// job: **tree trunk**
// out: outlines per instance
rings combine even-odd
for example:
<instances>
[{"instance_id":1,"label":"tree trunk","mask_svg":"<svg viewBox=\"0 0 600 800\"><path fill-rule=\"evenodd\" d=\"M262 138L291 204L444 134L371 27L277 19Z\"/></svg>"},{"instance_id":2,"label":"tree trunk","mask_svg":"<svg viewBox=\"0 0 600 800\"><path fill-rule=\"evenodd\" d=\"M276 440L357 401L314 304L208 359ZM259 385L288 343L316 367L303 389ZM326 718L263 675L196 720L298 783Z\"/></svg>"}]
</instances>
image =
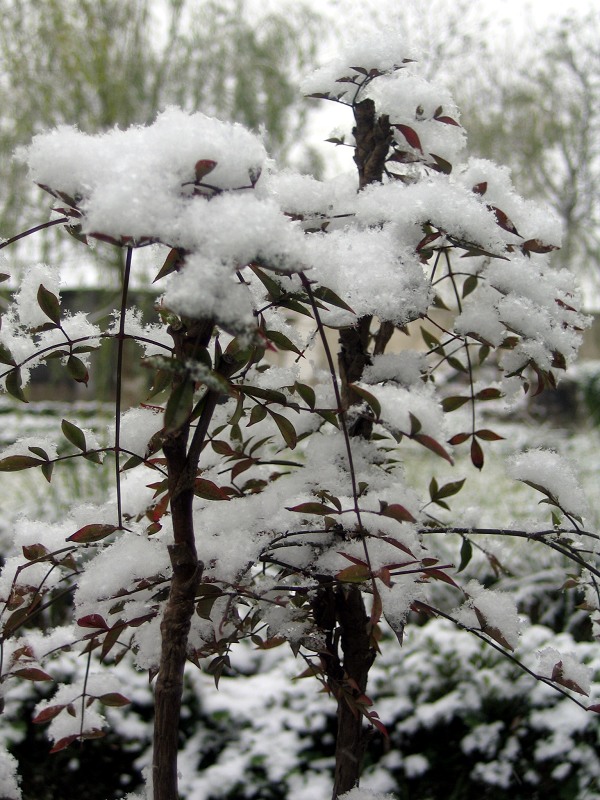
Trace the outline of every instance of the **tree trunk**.
<instances>
[{"instance_id":1,"label":"tree trunk","mask_svg":"<svg viewBox=\"0 0 600 800\"><path fill-rule=\"evenodd\" d=\"M363 724L363 717L356 705L356 700L366 693L369 671L375 658L370 621L365 609L362 592L355 586L340 586L335 591L335 619L338 627L327 646L336 648L339 634L341 657L324 659L326 673L333 690L337 692L337 732L335 756L335 778L333 792L333 800L359 784L366 745L366 730ZM354 105L355 125L353 132L356 143L354 159L359 173L359 191L370 183L382 181L392 136L389 119L386 115L376 117L375 104L370 98ZM340 350L338 358L344 411L362 401L348 384L360 381L365 368L371 363L370 346L373 342L373 354L382 353L393 332L393 326L384 322L375 336L371 334L372 317L363 317L352 327L341 329L339 337ZM364 416L349 420L348 431L352 437L371 438L373 420Z\"/></svg>"}]
</instances>

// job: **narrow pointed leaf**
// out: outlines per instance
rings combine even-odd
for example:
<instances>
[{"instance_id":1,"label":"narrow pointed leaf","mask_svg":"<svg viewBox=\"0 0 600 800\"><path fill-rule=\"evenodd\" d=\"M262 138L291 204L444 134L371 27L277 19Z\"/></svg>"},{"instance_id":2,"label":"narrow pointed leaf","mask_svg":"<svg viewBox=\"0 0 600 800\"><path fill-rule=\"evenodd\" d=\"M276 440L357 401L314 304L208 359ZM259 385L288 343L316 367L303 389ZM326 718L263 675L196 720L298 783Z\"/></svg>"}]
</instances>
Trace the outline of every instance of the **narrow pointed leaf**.
<instances>
[{"instance_id":1,"label":"narrow pointed leaf","mask_svg":"<svg viewBox=\"0 0 600 800\"><path fill-rule=\"evenodd\" d=\"M63 433L69 442L82 451L85 451L87 448L85 436L83 432L79 427L65 419L62 419L61 428Z\"/></svg>"},{"instance_id":2,"label":"narrow pointed leaf","mask_svg":"<svg viewBox=\"0 0 600 800\"><path fill-rule=\"evenodd\" d=\"M40 284L37 293L37 301L40 308L47 317L53 322L58 325L60 321L60 305L58 297L53 293Z\"/></svg>"},{"instance_id":3,"label":"narrow pointed leaf","mask_svg":"<svg viewBox=\"0 0 600 800\"><path fill-rule=\"evenodd\" d=\"M90 524L83 527L67 538L66 541L70 541L87 544L99 541L114 533L118 528L117 526L108 524Z\"/></svg>"}]
</instances>

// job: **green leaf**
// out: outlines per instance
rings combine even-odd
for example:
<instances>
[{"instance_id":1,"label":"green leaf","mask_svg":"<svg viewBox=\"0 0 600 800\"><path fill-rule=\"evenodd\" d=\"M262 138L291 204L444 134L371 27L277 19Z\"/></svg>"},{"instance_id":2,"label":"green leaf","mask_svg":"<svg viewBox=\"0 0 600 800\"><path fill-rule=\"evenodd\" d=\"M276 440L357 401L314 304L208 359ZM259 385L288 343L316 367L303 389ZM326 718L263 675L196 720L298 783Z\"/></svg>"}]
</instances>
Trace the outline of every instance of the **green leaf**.
<instances>
[{"instance_id":1,"label":"green leaf","mask_svg":"<svg viewBox=\"0 0 600 800\"><path fill-rule=\"evenodd\" d=\"M448 483L439 488L437 493L434 499L441 499L456 495L462 488L466 480L467 479L463 479L458 481Z\"/></svg>"},{"instance_id":2,"label":"green leaf","mask_svg":"<svg viewBox=\"0 0 600 800\"><path fill-rule=\"evenodd\" d=\"M428 348L435 350L439 348L441 344L438 338L434 336L431 332L422 326L421 325L420 331L423 339Z\"/></svg>"},{"instance_id":3,"label":"green leaf","mask_svg":"<svg viewBox=\"0 0 600 800\"><path fill-rule=\"evenodd\" d=\"M4 345L0 343L0 363L5 364L11 366L16 366L16 363L9 349Z\"/></svg>"},{"instance_id":4,"label":"green leaf","mask_svg":"<svg viewBox=\"0 0 600 800\"><path fill-rule=\"evenodd\" d=\"M61 425L62 431L68 441L80 450L84 452L87 448L85 436L82 430L72 423L65 419L63 419Z\"/></svg>"},{"instance_id":5,"label":"green leaf","mask_svg":"<svg viewBox=\"0 0 600 800\"><path fill-rule=\"evenodd\" d=\"M263 420L267 415L267 411L266 407L262 405L256 404L252 409L247 427L249 427Z\"/></svg>"},{"instance_id":6,"label":"green leaf","mask_svg":"<svg viewBox=\"0 0 600 800\"><path fill-rule=\"evenodd\" d=\"M70 375L76 382L85 384L87 386L89 379L88 371L83 361L76 356L70 355L66 364L66 368Z\"/></svg>"},{"instance_id":7,"label":"green leaf","mask_svg":"<svg viewBox=\"0 0 600 800\"><path fill-rule=\"evenodd\" d=\"M457 572L459 573L464 570L470 561L472 557L473 551L471 543L469 539L465 537L462 542L460 554L460 563Z\"/></svg>"},{"instance_id":8,"label":"green leaf","mask_svg":"<svg viewBox=\"0 0 600 800\"><path fill-rule=\"evenodd\" d=\"M337 509L334 508L321 503L313 502L306 502L293 507L286 507L287 510L305 514L314 514L323 516L331 514L337 515L339 513Z\"/></svg>"},{"instance_id":9,"label":"green leaf","mask_svg":"<svg viewBox=\"0 0 600 800\"><path fill-rule=\"evenodd\" d=\"M43 465L48 463L44 460L24 455L13 455L0 459L0 472L7 472L18 471Z\"/></svg>"},{"instance_id":10,"label":"green leaf","mask_svg":"<svg viewBox=\"0 0 600 800\"><path fill-rule=\"evenodd\" d=\"M274 344L281 350L294 352L296 355L303 356L302 352L298 348L288 337L278 331L270 330L266 330L265 333L266 338Z\"/></svg>"},{"instance_id":11,"label":"green leaf","mask_svg":"<svg viewBox=\"0 0 600 800\"><path fill-rule=\"evenodd\" d=\"M297 391L300 396L309 407L313 411L315 406L316 400L316 396L314 390L311 386L302 383L296 382L294 385L295 390Z\"/></svg>"},{"instance_id":12,"label":"green leaf","mask_svg":"<svg viewBox=\"0 0 600 800\"><path fill-rule=\"evenodd\" d=\"M281 405L287 405L287 398L284 393L271 389L265 389L249 385L242 385L235 387L244 394L271 402L277 403Z\"/></svg>"},{"instance_id":13,"label":"green leaf","mask_svg":"<svg viewBox=\"0 0 600 800\"><path fill-rule=\"evenodd\" d=\"M59 298L40 283L37 294L37 301L39 306L43 313L57 325L60 323L60 305Z\"/></svg>"},{"instance_id":14,"label":"green leaf","mask_svg":"<svg viewBox=\"0 0 600 800\"><path fill-rule=\"evenodd\" d=\"M371 570L367 564L355 564L342 570L335 575L336 579L342 582L357 583L365 582L371 578Z\"/></svg>"},{"instance_id":15,"label":"green leaf","mask_svg":"<svg viewBox=\"0 0 600 800\"><path fill-rule=\"evenodd\" d=\"M8 373L5 380L5 387L7 392L12 396L24 403L29 403L25 396L22 389L22 380L20 370L17 368Z\"/></svg>"},{"instance_id":16,"label":"green leaf","mask_svg":"<svg viewBox=\"0 0 600 800\"><path fill-rule=\"evenodd\" d=\"M41 448L35 446L31 446L27 449L35 455L46 460L49 458L47 453Z\"/></svg>"},{"instance_id":17,"label":"green leaf","mask_svg":"<svg viewBox=\"0 0 600 800\"><path fill-rule=\"evenodd\" d=\"M455 410L461 407L470 400L470 397L458 396L451 396L443 399L442 403L442 407L445 412L450 412Z\"/></svg>"},{"instance_id":18,"label":"green leaf","mask_svg":"<svg viewBox=\"0 0 600 800\"><path fill-rule=\"evenodd\" d=\"M352 391L364 400L370 407L372 409L376 419L381 419L381 405L375 396L363 388L352 383L348 385Z\"/></svg>"},{"instance_id":19,"label":"green leaf","mask_svg":"<svg viewBox=\"0 0 600 800\"><path fill-rule=\"evenodd\" d=\"M296 446L297 442L297 433L292 423L287 418L282 415L272 411L270 408L266 408L268 412L277 426L284 440L289 448L293 450Z\"/></svg>"},{"instance_id":20,"label":"green leaf","mask_svg":"<svg viewBox=\"0 0 600 800\"><path fill-rule=\"evenodd\" d=\"M170 433L175 431L182 427L188 420L192 412L194 388L191 379L186 379L175 388L168 399L164 416L164 427L166 432Z\"/></svg>"},{"instance_id":21,"label":"green leaf","mask_svg":"<svg viewBox=\"0 0 600 800\"><path fill-rule=\"evenodd\" d=\"M88 524L77 531L66 539L66 541L72 541L76 543L84 544L96 542L101 540L118 530L118 526L107 524Z\"/></svg>"},{"instance_id":22,"label":"green leaf","mask_svg":"<svg viewBox=\"0 0 600 800\"><path fill-rule=\"evenodd\" d=\"M313 296L326 303L343 309L353 314L355 314L354 310L346 303L334 292L330 289L326 287L321 286L313 289Z\"/></svg>"},{"instance_id":23,"label":"green leaf","mask_svg":"<svg viewBox=\"0 0 600 800\"><path fill-rule=\"evenodd\" d=\"M469 275L465 280L463 284L462 291L462 298L464 299L476 289L478 284L478 279L476 275Z\"/></svg>"}]
</instances>

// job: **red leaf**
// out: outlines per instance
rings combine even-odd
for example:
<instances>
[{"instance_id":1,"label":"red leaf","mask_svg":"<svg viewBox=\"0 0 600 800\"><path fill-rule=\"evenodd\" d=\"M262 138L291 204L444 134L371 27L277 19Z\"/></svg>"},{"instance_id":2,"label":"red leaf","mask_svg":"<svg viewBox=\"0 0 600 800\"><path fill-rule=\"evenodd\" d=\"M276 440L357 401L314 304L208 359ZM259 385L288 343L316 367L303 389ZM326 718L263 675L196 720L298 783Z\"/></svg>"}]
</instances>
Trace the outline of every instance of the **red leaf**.
<instances>
[{"instance_id":1,"label":"red leaf","mask_svg":"<svg viewBox=\"0 0 600 800\"><path fill-rule=\"evenodd\" d=\"M484 181L473 186L472 191L476 194L480 195L484 195L486 193L488 186L487 182Z\"/></svg>"},{"instance_id":2,"label":"red leaf","mask_svg":"<svg viewBox=\"0 0 600 800\"><path fill-rule=\"evenodd\" d=\"M453 445L458 445L463 443L468 440L472 435L468 433L458 433L452 437L448 440L448 444Z\"/></svg>"},{"instance_id":3,"label":"red leaf","mask_svg":"<svg viewBox=\"0 0 600 800\"><path fill-rule=\"evenodd\" d=\"M438 116L440 117L435 117L436 121L446 124L452 125L460 127L460 125L457 121L450 117L446 116Z\"/></svg>"},{"instance_id":4,"label":"red leaf","mask_svg":"<svg viewBox=\"0 0 600 800\"><path fill-rule=\"evenodd\" d=\"M109 630L109 626L101 615L93 613L94 614L87 615L77 620L77 624L81 627L96 629Z\"/></svg>"},{"instance_id":5,"label":"red leaf","mask_svg":"<svg viewBox=\"0 0 600 800\"><path fill-rule=\"evenodd\" d=\"M488 429L481 429L476 431L475 432L475 436L482 440L489 441L497 441L505 438Z\"/></svg>"},{"instance_id":6,"label":"red leaf","mask_svg":"<svg viewBox=\"0 0 600 800\"><path fill-rule=\"evenodd\" d=\"M196 181L200 182L204 177L214 170L217 164L217 162L213 160L206 159L202 159L197 161L195 165L195 169Z\"/></svg>"},{"instance_id":7,"label":"red leaf","mask_svg":"<svg viewBox=\"0 0 600 800\"><path fill-rule=\"evenodd\" d=\"M500 227L508 232L517 236L521 236L512 222L502 210L489 204L488 208L494 215L499 226Z\"/></svg>"},{"instance_id":8,"label":"red leaf","mask_svg":"<svg viewBox=\"0 0 600 800\"><path fill-rule=\"evenodd\" d=\"M531 239L524 242L522 246L525 251L544 254L559 249L557 246L544 244L541 240L537 239Z\"/></svg>"},{"instance_id":9,"label":"red leaf","mask_svg":"<svg viewBox=\"0 0 600 800\"><path fill-rule=\"evenodd\" d=\"M41 724L49 721L55 717L65 708L64 704L60 705L50 706L44 709L32 719L32 723L37 724Z\"/></svg>"},{"instance_id":10,"label":"red leaf","mask_svg":"<svg viewBox=\"0 0 600 800\"><path fill-rule=\"evenodd\" d=\"M17 677L32 681L51 681L52 677L47 673L39 668L31 667L27 667L14 671L12 674Z\"/></svg>"},{"instance_id":11,"label":"red leaf","mask_svg":"<svg viewBox=\"0 0 600 800\"><path fill-rule=\"evenodd\" d=\"M389 517L398 521L399 522L414 522L416 521L413 515L403 506L399 504L389 504L380 511L381 516Z\"/></svg>"},{"instance_id":12,"label":"red leaf","mask_svg":"<svg viewBox=\"0 0 600 800\"><path fill-rule=\"evenodd\" d=\"M80 737L76 733L75 735L71 735L62 738L57 741L49 752L52 754L60 751L66 748Z\"/></svg>"},{"instance_id":13,"label":"red leaf","mask_svg":"<svg viewBox=\"0 0 600 800\"><path fill-rule=\"evenodd\" d=\"M441 444L428 435L418 433L413 436L414 440L446 460L451 464L454 463L452 458Z\"/></svg>"},{"instance_id":14,"label":"red leaf","mask_svg":"<svg viewBox=\"0 0 600 800\"><path fill-rule=\"evenodd\" d=\"M393 127L402 133L409 145L414 148L422 152L423 152L419 137L417 133L411 127L401 124L397 124L393 126Z\"/></svg>"},{"instance_id":15,"label":"red leaf","mask_svg":"<svg viewBox=\"0 0 600 800\"><path fill-rule=\"evenodd\" d=\"M98 698L104 705L112 707L121 707L127 705L132 702L123 695L119 693L107 693L102 695L98 696Z\"/></svg>"},{"instance_id":16,"label":"red leaf","mask_svg":"<svg viewBox=\"0 0 600 800\"><path fill-rule=\"evenodd\" d=\"M470 452L472 464L478 469L481 470L484 464L484 456L483 451L479 443L475 437L473 437L471 445L471 450Z\"/></svg>"},{"instance_id":17,"label":"red leaf","mask_svg":"<svg viewBox=\"0 0 600 800\"><path fill-rule=\"evenodd\" d=\"M589 711L592 711L596 713L600 713L600 704L595 704L587 707L588 712Z\"/></svg>"},{"instance_id":18,"label":"red leaf","mask_svg":"<svg viewBox=\"0 0 600 800\"><path fill-rule=\"evenodd\" d=\"M103 539L118 530L118 526L107 524L90 524L83 527L65 540L79 543L92 543Z\"/></svg>"},{"instance_id":19,"label":"red leaf","mask_svg":"<svg viewBox=\"0 0 600 800\"><path fill-rule=\"evenodd\" d=\"M339 513L337 509L317 502L306 502L293 507L286 507L287 510L306 514L316 514L320 515L337 514Z\"/></svg>"},{"instance_id":20,"label":"red leaf","mask_svg":"<svg viewBox=\"0 0 600 800\"><path fill-rule=\"evenodd\" d=\"M194 494L200 498L218 501L226 500L230 499L228 491L220 487L213 482L209 480L201 478L196 478L194 485Z\"/></svg>"}]
</instances>

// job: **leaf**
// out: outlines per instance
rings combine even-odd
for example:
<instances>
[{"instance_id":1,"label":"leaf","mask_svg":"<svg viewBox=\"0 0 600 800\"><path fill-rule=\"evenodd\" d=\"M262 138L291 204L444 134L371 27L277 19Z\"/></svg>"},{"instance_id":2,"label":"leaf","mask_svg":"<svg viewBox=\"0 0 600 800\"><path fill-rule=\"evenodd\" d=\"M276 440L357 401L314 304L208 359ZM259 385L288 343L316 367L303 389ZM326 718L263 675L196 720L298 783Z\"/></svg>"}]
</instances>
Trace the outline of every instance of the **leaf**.
<instances>
[{"instance_id":1,"label":"leaf","mask_svg":"<svg viewBox=\"0 0 600 800\"><path fill-rule=\"evenodd\" d=\"M194 387L191 379L186 379L172 391L167 403L164 416L164 428L167 433L175 432L185 424L191 415L193 404Z\"/></svg>"},{"instance_id":2,"label":"leaf","mask_svg":"<svg viewBox=\"0 0 600 800\"><path fill-rule=\"evenodd\" d=\"M97 614L91 614L80 618L77 620L77 624L81 627L96 629L109 630L109 626L101 615Z\"/></svg>"},{"instance_id":3,"label":"leaf","mask_svg":"<svg viewBox=\"0 0 600 800\"><path fill-rule=\"evenodd\" d=\"M452 458L442 445L430 436L418 433L412 437L412 438L419 443L447 461L451 464L454 463Z\"/></svg>"},{"instance_id":4,"label":"leaf","mask_svg":"<svg viewBox=\"0 0 600 800\"><path fill-rule=\"evenodd\" d=\"M0 343L0 363L5 364L11 366L16 366L16 363L9 349L5 345Z\"/></svg>"},{"instance_id":5,"label":"leaf","mask_svg":"<svg viewBox=\"0 0 600 800\"><path fill-rule=\"evenodd\" d=\"M247 427L249 427L262 421L267 415L267 411L266 407L262 405L256 404L252 409Z\"/></svg>"},{"instance_id":6,"label":"leaf","mask_svg":"<svg viewBox=\"0 0 600 800\"><path fill-rule=\"evenodd\" d=\"M8 456L0 460L0 472L7 472L18 471L46 464L45 460L23 455L15 455L13 456Z\"/></svg>"},{"instance_id":7,"label":"leaf","mask_svg":"<svg viewBox=\"0 0 600 800\"><path fill-rule=\"evenodd\" d=\"M453 436L448 440L448 444L453 446L461 444L471 438L471 433L458 433Z\"/></svg>"},{"instance_id":8,"label":"leaf","mask_svg":"<svg viewBox=\"0 0 600 800\"><path fill-rule=\"evenodd\" d=\"M293 507L286 507L286 510L306 514L315 514L323 516L330 514L339 514L338 510L334 508L321 503L313 502L306 502Z\"/></svg>"},{"instance_id":9,"label":"leaf","mask_svg":"<svg viewBox=\"0 0 600 800\"><path fill-rule=\"evenodd\" d=\"M53 681L52 677L47 673L39 668L31 667L26 667L12 672L12 675L31 681Z\"/></svg>"},{"instance_id":10,"label":"leaf","mask_svg":"<svg viewBox=\"0 0 600 800\"><path fill-rule=\"evenodd\" d=\"M118 526L107 524L88 524L77 531L65 540L84 544L96 542L101 540L118 530Z\"/></svg>"},{"instance_id":11,"label":"leaf","mask_svg":"<svg viewBox=\"0 0 600 800\"><path fill-rule=\"evenodd\" d=\"M37 543L32 545L27 546L27 545L22 546L22 551L25 558L29 561L35 561L39 559L43 559L49 552L47 548L43 544Z\"/></svg>"},{"instance_id":12,"label":"leaf","mask_svg":"<svg viewBox=\"0 0 600 800\"><path fill-rule=\"evenodd\" d=\"M177 248L172 248L168 254L161 268L153 280L154 283L166 276L179 269L183 265L184 261L183 251Z\"/></svg>"},{"instance_id":13,"label":"leaf","mask_svg":"<svg viewBox=\"0 0 600 800\"><path fill-rule=\"evenodd\" d=\"M433 158L435 164L431 167L442 174L450 174L453 168L451 163L436 154L430 153L431 158Z\"/></svg>"},{"instance_id":14,"label":"leaf","mask_svg":"<svg viewBox=\"0 0 600 800\"><path fill-rule=\"evenodd\" d=\"M206 159L201 159L196 162L195 167L195 174L197 182L201 182L204 177L214 170L217 165L217 161Z\"/></svg>"},{"instance_id":15,"label":"leaf","mask_svg":"<svg viewBox=\"0 0 600 800\"><path fill-rule=\"evenodd\" d=\"M521 236L512 222L502 210L492 205L488 205L488 209L494 214L497 223L500 227L508 232L517 236Z\"/></svg>"},{"instance_id":16,"label":"leaf","mask_svg":"<svg viewBox=\"0 0 600 800\"><path fill-rule=\"evenodd\" d=\"M463 284L462 291L462 298L464 299L476 289L478 284L478 277L475 275L469 275L465 280Z\"/></svg>"},{"instance_id":17,"label":"leaf","mask_svg":"<svg viewBox=\"0 0 600 800\"><path fill-rule=\"evenodd\" d=\"M40 308L47 317L58 326L60 322L60 303L58 297L53 293L40 284L37 293L37 301Z\"/></svg>"},{"instance_id":18,"label":"leaf","mask_svg":"<svg viewBox=\"0 0 600 800\"><path fill-rule=\"evenodd\" d=\"M544 244L541 240L537 239L531 239L524 242L522 246L523 250L530 252L538 253L543 254L551 252L560 248L556 247L558 246Z\"/></svg>"},{"instance_id":19,"label":"leaf","mask_svg":"<svg viewBox=\"0 0 600 800\"><path fill-rule=\"evenodd\" d=\"M485 441L496 441L503 440L504 437L488 429L482 429L475 431L475 436Z\"/></svg>"},{"instance_id":20,"label":"leaf","mask_svg":"<svg viewBox=\"0 0 600 800\"><path fill-rule=\"evenodd\" d=\"M296 355L303 356L302 352L298 348L288 337L278 331L270 330L266 330L265 333L266 338L272 342L281 350L294 352Z\"/></svg>"},{"instance_id":21,"label":"leaf","mask_svg":"<svg viewBox=\"0 0 600 800\"><path fill-rule=\"evenodd\" d=\"M472 191L476 194L483 196L486 192L488 187L488 183L485 181L482 182L477 184L473 186Z\"/></svg>"},{"instance_id":22,"label":"leaf","mask_svg":"<svg viewBox=\"0 0 600 800\"><path fill-rule=\"evenodd\" d=\"M441 499L456 495L462 488L466 480L467 479L463 479L458 481L448 483L439 488L435 496L435 499Z\"/></svg>"},{"instance_id":23,"label":"leaf","mask_svg":"<svg viewBox=\"0 0 600 800\"><path fill-rule=\"evenodd\" d=\"M66 368L70 375L76 382L85 384L87 386L89 379L88 371L83 361L76 356L70 355L66 364Z\"/></svg>"},{"instance_id":24,"label":"leaf","mask_svg":"<svg viewBox=\"0 0 600 800\"><path fill-rule=\"evenodd\" d=\"M277 426L288 447L293 450L296 446L297 442L297 436L296 431L292 423L284 416L273 411L269 408L266 409Z\"/></svg>"},{"instance_id":25,"label":"leaf","mask_svg":"<svg viewBox=\"0 0 600 800\"><path fill-rule=\"evenodd\" d=\"M419 137L417 133L411 127L401 124L396 124L392 126L392 127L399 131L404 137L410 146L418 150L422 153L423 151Z\"/></svg>"},{"instance_id":26,"label":"leaf","mask_svg":"<svg viewBox=\"0 0 600 800\"><path fill-rule=\"evenodd\" d=\"M122 707L131 703L131 701L123 695L116 692L112 692L101 695L96 698L106 706L113 707Z\"/></svg>"},{"instance_id":27,"label":"leaf","mask_svg":"<svg viewBox=\"0 0 600 800\"><path fill-rule=\"evenodd\" d=\"M20 369L17 368L10 371L6 377L5 382L5 389L9 394L24 403L29 403L26 398L22 389L22 379Z\"/></svg>"},{"instance_id":28,"label":"leaf","mask_svg":"<svg viewBox=\"0 0 600 800\"><path fill-rule=\"evenodd\" d=\"M330 289L326 287L321 286L313 289L313 296L330 305L333 305L349 312L355 314L354 310L346 303L334 292Z\"/></svg>"},{"instance_id":29,"label":"leaf","mask_svg":"<svg viewBox=\"0 0 600 800\"><path fill-rule=\"evenodd\" d=\"M416 520L412 514L402 505L393 503L393 504L386 505L380 510L380 515L394 519L399 522L416 522Z\"/></svg>"},{"instance_id":30,"label":"leaf","mask_svg":"<svg viewBox=\"0 0 600 800\"><path fill-rule=\"evenodd\" d=\"M287 405L288 400L285 394L276 390L268 389L243 384L236 387L236 389L246 395L265 400L269 402L274 402L284 406Z\"/></svg>"},{"instance_id":31,"label":"leaf","mask_svg":"<svg viewBox=\"0 0 600 800\"><path fill-rule=\"evenodd\" d=\"M61 425L62 431L68 441L80 450L84 451L87 449L85 436L82 430L74 424L63 418Z\"/></svg>"},{"instance_id":32,"label":"leaf","mask_svg":"<svg viewBox=\"0 0 600 800\"><path fill-rule=\"evenodd\" d=\"M475 394L475 399L478 400L484 401L496 399L503 397L501 390L496 388L487 388L480 391Z\"/></svg>"},{"instance_id":33,"label":"leaf","mask_svg":"<svg viewBox=\"0 0 600 800\"><path fill-rule=\"evenodd\" d=\"M38 713L31 721L35 724L42 724L51 720L57 716L65 707L64 703L59 705L51 706L47 707Z\"/></svg>"},{"instance_id":34,"label":"leaf","mask_svg":"<svg viewBox=\"0 0 600 800\"><path fill-rule=\"evenodd\" d=\"M457 396L451 396L443 399L442 404L442 409L446 412L450 412L456 410L461 407L469 401L471 397Z\"/></svg>"},{"instance_id":35,"label":"leaf","mask_svg":"<svg viewBox=\"0 0 600 800\"><path fill-rule=\"evenodd\" d=\"M361 387L353 383L349 383L349 388L369 405L375 415L376 419L380 419L381 415L381 406L377 398L373 394Z\"/></svg>"},{"instance_id":36,"label":"leaf","mask_svg":"<svg viewBox=\"0 0 600 800\"><path fill-rule=\"evenodd\" d=\"M471 444L470 454L472 463L477 469L481 470L484 465L484 456L483 451L479 443L475 437L473 437Z\"/></svg>"},{"instance_id":37,"label":"leaf","mask_svg":"<svg viewBox=\"0 0 600 800\"><path fill-rule=\"evenodd\" d=\"M335 575L336 579L342 582L357 583L361 583L370 579L371 575L371 570L367 564L356 564L342 570Z\"/></svg>"},{"instance_id":38,"label":"leaf","mask_svg":"<svg viewBox=\"0 0 600 800\"><path fill-rule=\"evenodd\" d=\"M435 120L442 123L459 127L461 127L459 123L455 120L452 118L448 116L437 116L436 115Z\"/></svg>"},{"instance_id":39,"label":"leaf","mask_svg":"<svg viewBox=\"0 0 600 800\"><path fill-rule=\"evenodd\" d=\"M56 741L54 745L49 752L51 754L55 753L67 748L71 744L79 738L79 734L74 734L62 738Z\"/></svg>"},{"instance_id":40,"label":"leaf","mask_svg":"<svg viewBox=\"0 0 600 800\"><path fill-rule=\"evenodd\" d=\"M459 573L464 570L471 560L473 552L472 545L469 539L465 537L462 542L460 554L460 563L457 572Z\"/></svg>"},{"instance_id":41,"label":"leaf","mask_svg":"<svg viewBox=\"0 0 600 800\"><path fill-rule=\"evenodd\" d=\"M229 494L226 490L220 487L213 482L209 480L201 478L196 478L194 485L194 492L195 496L205 499L219 501L228 500L230 499Z\"/></svg>"},{"instance_id":42,"label":"leaf","mask_svg":"<svg viewBox=\"0 0 600 800\"><path fill-rule=\"evenodd\" d=\"M296 382L294 385L295 390L297 391L300 396L309 407L313 411L316 403L316 397L314 389L310 386L302 383Z\"/></svg>"}]
</instances>

